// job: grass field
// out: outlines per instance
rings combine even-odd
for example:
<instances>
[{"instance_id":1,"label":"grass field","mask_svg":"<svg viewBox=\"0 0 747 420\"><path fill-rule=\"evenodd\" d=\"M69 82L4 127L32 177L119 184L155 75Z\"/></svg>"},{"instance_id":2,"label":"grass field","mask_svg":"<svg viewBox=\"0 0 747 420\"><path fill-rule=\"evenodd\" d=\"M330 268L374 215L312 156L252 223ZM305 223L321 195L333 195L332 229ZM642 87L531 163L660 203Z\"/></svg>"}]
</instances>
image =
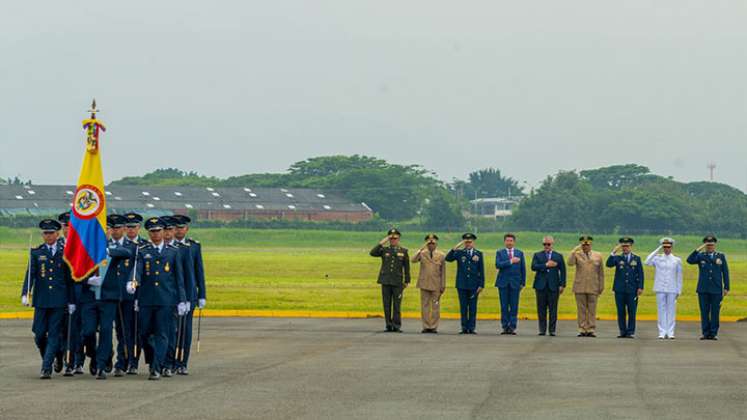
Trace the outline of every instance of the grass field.
<instances>
[{"instance_id":1,"label":"grass field","mask_svg":"<svg viewBox=\"0 0 747 420\"><path fill-rule=\"evenodd\" d=\"M368 256L368 251L384 234L365 232L226 229L194 229L191 235L203 243L208 289L208 306L212 309L228 309L380 312L380 291L376 282L379 260ZM0 312L17 312L28 310L20 305L20 290L26 265L29 234L33 235L34 244L41 242L36 230L0 228ZM724 239L719 241L719 249L727 254L732 278L732 291L725 301L722 315L736 317L747 317L747 241ZM496 289L492 287L495 276L492 260L496 249L502 247L502 234L479 234L478 247L486 253L486 292L480 297L479 314L494 316L500 313ZM698 316L698 306L695 291L697 267L686 265L684 292L679 301L678 316ZM639 315L656 315L655 299L652 291L653 271L646 267L646 291L640 300ZM458 304L454 288L454 265L449 265L447 291L442 301L442 310L447 313L458 313ZM615 314L614 298L611 292L613 269L607 269L606 288L599 305L599 316ZM518 247L528 253L541 249L541 233L518 233ZM700 243L700 237L677 237L676 255L684 257ZM657 246L658 236L636 237L636 253L644 257ZM526 288L521 297L520 315L535 315L534 292ZM557 234L556 238L557 250L566 254L575 245L578 234ZM419 296L414 286L405 293L403 311L419 312ZM560 315L575 316L575 301L569 291L560 296ZM594 248L605 255L615 245L617 236L596 236ZM413 250L420 246L424 233L404 232L402 245ZM447 249L460 240L458 234L441 234L441 249ZM413 265L413 286L418 272L417 265ZM573 277L572 267L569 272L569 282ZM531 287L531 275L526 282Z\"/></svg>"}]
</instances>

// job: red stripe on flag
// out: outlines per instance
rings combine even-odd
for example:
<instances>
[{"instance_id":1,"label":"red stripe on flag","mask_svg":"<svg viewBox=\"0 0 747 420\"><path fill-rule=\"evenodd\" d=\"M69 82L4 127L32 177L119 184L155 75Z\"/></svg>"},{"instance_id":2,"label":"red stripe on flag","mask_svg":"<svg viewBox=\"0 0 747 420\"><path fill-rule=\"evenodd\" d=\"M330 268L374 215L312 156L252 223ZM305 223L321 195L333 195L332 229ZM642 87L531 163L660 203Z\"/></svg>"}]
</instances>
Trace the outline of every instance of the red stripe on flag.
<instances>
[{"instance_id":1,"label":"red stripe on flag","mask_svg":"<svg viewBox=\"0 0 747 420\"><path fill-rule=\"evenodd\" d=\"M81 281L95 269L95 264L86 250L80 237L71 223L69 230L64 252L64 258L71 270L73 278L77 281Z\"/></svg>"}]
</instances>

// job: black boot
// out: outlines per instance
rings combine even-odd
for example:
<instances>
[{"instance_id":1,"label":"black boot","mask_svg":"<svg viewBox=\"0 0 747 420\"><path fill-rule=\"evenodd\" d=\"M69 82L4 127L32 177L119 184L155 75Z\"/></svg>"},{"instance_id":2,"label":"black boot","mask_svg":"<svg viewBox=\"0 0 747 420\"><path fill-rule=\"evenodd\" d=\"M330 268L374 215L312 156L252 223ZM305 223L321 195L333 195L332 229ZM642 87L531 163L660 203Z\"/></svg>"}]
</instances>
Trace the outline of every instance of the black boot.
<instances>
[{"instance_id":1,"label":"black boot","mask_svg":"<svg viewBox=\"0 0 747 420\"><path fill-rule=\"evenodd\" d=\"M102 369L103 370L99 370L97 375L96 378L98 380L103 380L107 379L107 375L105 371Z\"/></svg>"}]
</instances>

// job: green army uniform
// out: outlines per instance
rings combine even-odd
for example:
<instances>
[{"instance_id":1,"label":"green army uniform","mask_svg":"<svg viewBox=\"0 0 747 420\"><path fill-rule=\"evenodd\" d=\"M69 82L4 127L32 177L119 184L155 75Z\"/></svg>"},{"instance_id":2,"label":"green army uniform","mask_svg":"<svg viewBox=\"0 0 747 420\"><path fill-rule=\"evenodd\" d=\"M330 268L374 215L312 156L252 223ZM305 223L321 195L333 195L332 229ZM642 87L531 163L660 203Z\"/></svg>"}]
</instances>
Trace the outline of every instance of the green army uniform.
<instances>
[{"instance_id":1,"label":"green army uniform","mask_svg":"<svg viewBox=\"0 0 747 420\"><path fill-rule=\"evenodd\" d=\"M404 286L411 282L409 257L407 248L399 246L384 246L378 243L370 252L370 256L381 258L382 262L377 283L381 285L384 310L387 331L400 331L401 325L401 317L400 308ZM389 234L400 234L393 229Z\"/></svg>"}]
</instances>

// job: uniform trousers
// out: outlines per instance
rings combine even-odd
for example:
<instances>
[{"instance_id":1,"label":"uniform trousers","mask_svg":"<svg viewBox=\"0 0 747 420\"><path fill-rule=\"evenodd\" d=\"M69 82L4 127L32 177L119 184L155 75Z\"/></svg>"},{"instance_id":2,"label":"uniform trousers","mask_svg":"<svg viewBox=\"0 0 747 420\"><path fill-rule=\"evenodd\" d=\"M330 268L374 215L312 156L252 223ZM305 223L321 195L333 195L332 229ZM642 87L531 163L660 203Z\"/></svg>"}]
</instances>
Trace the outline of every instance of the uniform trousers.
<instances>
[{"instance_id":1,"label":"uniform trousers","mask_svg":"<svg viewBox=\"0 0 747 420\"><path fill-rule=\"evenodd\" d=\"M115 367L122 370L138 367L138 361L135 355L135 350L136 340L139 340L135 333L135 318L137 314L134 310L134 300L125 300L120 302L118 311L122 311L117 314L115 323L117 339L117 355Z\"/></svg>"},{"instance_id":2,"label":"uniform trousers","mask_svg":"<svg viewBox=\"0 0 747 420\"><path fill-rule=\"evenodd\" d=\"M476 328L477 305L479 296L476 289L457 289L460 306L461 326L463 332L474 332Z\"/></svg>"},{"instance_id":3,"label":"uniform trousers","mask_svg":"<svg viewBox=\"0 0 747 420\"><path fill-rule=\"evenodd\" d=\"M35 308L32 329L34 336L36 345L42 358L42 370L51 370L56 354L62 346L60 341L62 328L63 319L65 315L65 309L61 307L59 308Z\"/></svg>"},{"instance_id":4,"label":"uniform trousers","mask_svg":"<svg viewBox=\"0 0 747 420\"><path fill-rule=\"evenodd\" d=\"M615 292L615 299L617 310L617 318L620 335L625 336L631 336L635 335L637 306L638 300L637 293L633 292Z\"/></svg>"},{"instance_id":5,"label":"uniform trousers","mask_svg":"<svg viewBox=\"0 0 747 420\"><path fill-rule=\"evenodd\" d=\"M117 301L107 301L101 300L99 301L84 303L81 309L82 327L82 341L86 349L87 355L96 361L96 370L104 369L112 355L113 341L113 325L117 311ZM96 335L97 327L99 332L97 345Z\"/></svg>"},{"instance_id":6,"label":"uniform trousers","mask_svg":"<svg viewBox=\"0 0 747 420\"><path fill-rule=\"evenodd\" d=\"M440 291L435 291L420 289L421 305L421 316L424 329L437 329L439 324L440 316Z\"/></svg>"},{"instance_id":7,"label":"uniform trousers","mask_svg":"<svg viewBox=\"0 0 747 420\"><path fill-rule=\"evenodd\" d=\"M715 337L718 335L720 311L721 302L723 297L722 293L698 293L701 316L701 326L703 336L711 336Z\"/></svg>"},{"instance_id":8,"label":"uniform trousers","mask_svg":"<svg viewBox=\"0 0 747 420\"><path fill-rule=\"evenodd\" d=\"M173 324L172 319L173 306L141 306L139 309L139 332L142 344L148 343L152 343L152 356L146 358L146 362L150 362L150 371L160 372L162 368L165 368L165 360L167 351L169 336L169 330ZM146 352L148 351L146 346Z\"/></svg>"},{"instance_id":9,"label":"uniform trousers","mask_svg":"<svg viewBox=\"0 0 747 420\"><path fill-rule=\"evenodd\" d=\"M576 293L577 312L578 326L580 332L589 333L595 331L596 325L596 310L598 295L587 293Z\"/></svg>"},{"instance_id":10,"label":"uniform trousers","mask_svg":"<svg viewBox=\"0 0 747 420\"><path fill-rule=\"evenodd\" d=\"M382 284L381 287L385 319L387 328L394 329L401 329L401 310L400 310L403 291L403 285L390 285Z\"/></svg>"},{"instance_id":11,"label":"uniform trousers","mask_svg":"<svg viewBox=\"0 0 747 420\"><path fill-rule=\"evenodd\" d=\"M659 337L675 337L676 310L676 305L677 293L657 292L656 294L657 310L657 324L659 332Z\"/></svg>"}]
</instances>

